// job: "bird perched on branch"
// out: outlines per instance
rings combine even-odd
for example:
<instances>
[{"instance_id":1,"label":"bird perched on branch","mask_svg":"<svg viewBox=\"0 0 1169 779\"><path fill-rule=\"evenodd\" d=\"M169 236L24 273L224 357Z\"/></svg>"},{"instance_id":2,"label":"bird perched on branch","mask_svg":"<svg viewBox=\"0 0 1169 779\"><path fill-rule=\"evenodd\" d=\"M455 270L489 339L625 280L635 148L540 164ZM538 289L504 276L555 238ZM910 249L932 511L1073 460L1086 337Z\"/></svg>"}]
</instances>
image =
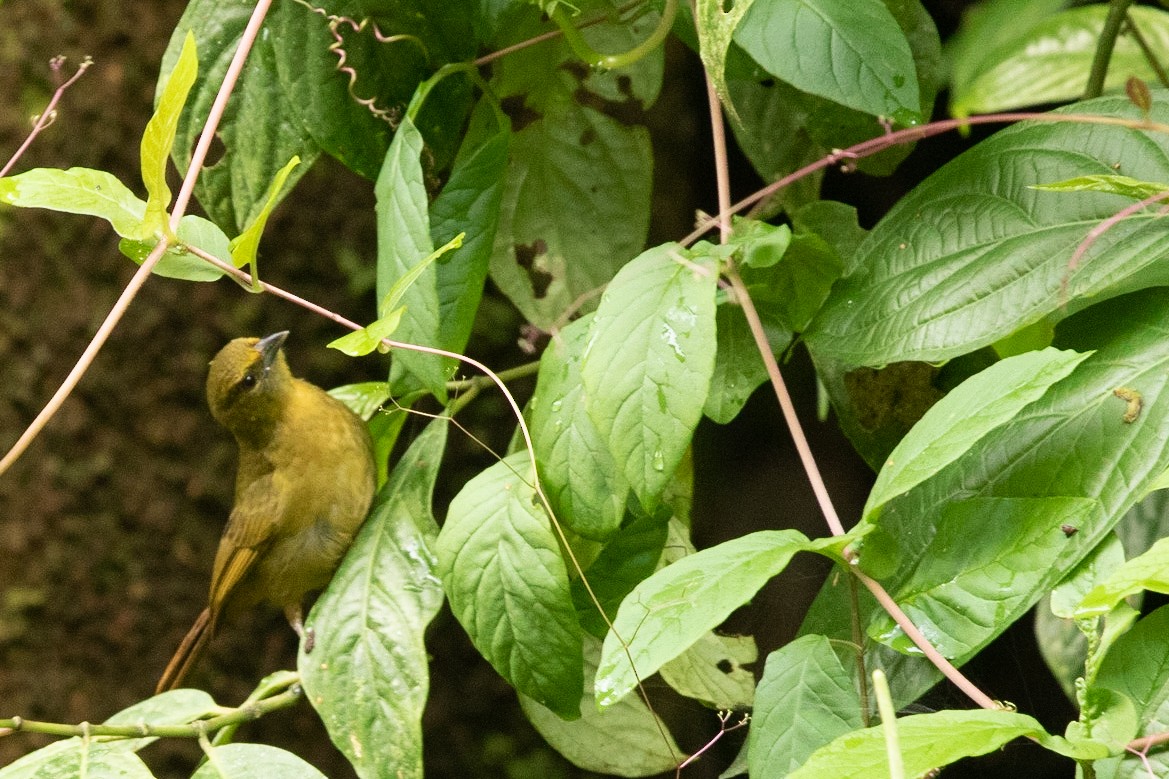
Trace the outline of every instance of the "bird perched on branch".
<instances>
[{"instance_id":1,"label":"bird perched on branch","mask_svg":"<svg viewBox=\"0 0 1169 779\"><path fill-rule=\"evenodd\" d=\"M165 670L156 690L161 691L177 687L210 639L222 615L238 613L262 601L280 606L311 652L312 635L304 637L301 604L308 593L326 586L368 512L376 484L372 443L365 424L344 405L313 384L292 376L281 348L289 332L284 331L262 338L238 338L225 345L211 362L206 392L213 417L233 434L240 450L234 504L215 558L208 602Z\"/></svg>"}]
</instances>

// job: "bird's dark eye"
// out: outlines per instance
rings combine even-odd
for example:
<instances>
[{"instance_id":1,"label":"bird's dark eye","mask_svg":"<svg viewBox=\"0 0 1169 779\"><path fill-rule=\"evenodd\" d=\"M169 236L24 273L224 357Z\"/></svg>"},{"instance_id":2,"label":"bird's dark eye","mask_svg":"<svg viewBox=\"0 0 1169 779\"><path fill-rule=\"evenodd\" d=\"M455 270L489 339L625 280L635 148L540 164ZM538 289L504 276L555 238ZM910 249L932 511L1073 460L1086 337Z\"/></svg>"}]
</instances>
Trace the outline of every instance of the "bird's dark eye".
<instances>
[{"instance_id":1,"label":"bird's dark eye","mask_svg":"<svg viewBox=\"0 0 1169 779\"><path fill-rule=\"evenodd\" d=\"M254 373L248 372L243 377L240 382L242 386L249 389L255 386L257 382L257 379Z\"/></svg>"}]
</instances>

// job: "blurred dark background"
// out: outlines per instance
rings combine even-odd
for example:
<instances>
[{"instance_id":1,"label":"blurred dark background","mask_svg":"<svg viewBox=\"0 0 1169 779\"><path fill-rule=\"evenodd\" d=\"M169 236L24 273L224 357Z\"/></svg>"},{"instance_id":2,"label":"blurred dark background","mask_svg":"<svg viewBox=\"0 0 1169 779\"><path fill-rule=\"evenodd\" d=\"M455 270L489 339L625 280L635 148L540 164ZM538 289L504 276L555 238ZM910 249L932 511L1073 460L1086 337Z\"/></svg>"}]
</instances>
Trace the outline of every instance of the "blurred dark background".
<instances>
[{"instance_id":1,"label":"blurred dark background","mask_svg":"<svg viewBox=\"0 0 1169 779\"><path fill-rule=\"evenodd\" d=\"M206 411L202 388L208 359L230 338L291 328L288 352L295 371L324 386L385 377L378 359L352 361L323 346L339 334L334 325L279 300L248 294L229 282L199 285L154 277L148 282L81 385L22 459L0 479L0 715L61 722L97 721L149 695L166 661L204 603L210 564L231 500L235 447ZM47 62L56 54L68 55L67 73L87 54L96 64L62 102L56 123L38 139L17 168L84 166L110 170L127 182L138 179L138 139L149 116L158 62L185 4L176 0L25 0L0 4L0 158L8 159L55 88ZM82 217L8 209L0 212L0 448L6 450L54 392L134 271L105 223ZM426 714L427 770L434 777L584 777L543 743L520 713L512 692L478 656L447 611L431 629L432 695ZM820 536L824 527L773 400L761 391L731 426L703 423L694 446L696 473L695 539L700 548L759 528L792 527ZM359 321L372 314L373 200L371 185L326 159L307 175L270 223L263 246L265 279ZM663 96L646 117L655 138L655 203L651 242L676 238L688 232L696 209L715 211L704 88L696 56L675 44ZM280 615L257 611L252 622L227 625L192 680L227 705L242 700L264 673L294 665L295 639ZM976 680L1059 732L1074 712L1038 660L1028 620L1024 620L967 668ZM850 522L858 515L873 475L831 423L816 421L814 380L806 357L797 351L787 375L841 513ZM790 638L826 570L814 560L798 560L727 627L756 634L762 657ZM892 180L831 174L826 194L856 204L867 227L906 190L970 141L944 136L919 147ZM331 777L353 776L307 703L246 726L239 738L275 744L300 754ZM470 349L498 370L528 360L515 346L523 321L495 294ZM947 778L1021 769L1029 777L1071 777L1072 765L1025 743L945 772ZM676 726L682 748L696 750L718 730L713 715L696 704L663 696L660 709ZM476 445L455 435L438 495L439 513L463 481L490 461ZM464 419L477 435L502 448L511 433L500 401L485 395ZM160 776L188 776L199 752L195 744L167 741L143 753ZM740 730L685 776L714 778L738 749ZM23 733L0 739L0 766L49 741L44 737ZM944 37L952 31L966 2L927 2ZM747 195L760 184L747 164L735 159L735 194ZM935 707L967 705L957 694L941 689L927 701Z\"/></svg>"}]
</instances>

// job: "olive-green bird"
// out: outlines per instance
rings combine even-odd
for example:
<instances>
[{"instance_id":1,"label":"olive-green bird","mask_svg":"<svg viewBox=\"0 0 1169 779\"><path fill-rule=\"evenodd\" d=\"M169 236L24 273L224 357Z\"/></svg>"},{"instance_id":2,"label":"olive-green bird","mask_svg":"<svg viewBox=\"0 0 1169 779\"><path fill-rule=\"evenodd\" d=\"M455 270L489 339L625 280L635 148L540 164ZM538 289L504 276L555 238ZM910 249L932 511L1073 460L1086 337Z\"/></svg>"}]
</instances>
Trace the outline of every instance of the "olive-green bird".
<instances>
[{"instance_id":1,"label":"olive-green bird","mask_svg":"<svg viewBox=\"0 0 1169 779\"><path fill-rule=\"evenodd\" d=\"M159 692L178 686L212 636L221 617L266 601L282 608L295 630L303 635L302 603L307 593L325 587L366 516L376 487L372 442L363 420L315 385L292 376L281 349L288 332L284 331L262 338L241 338L229 342L211 361L206 391L213 417L233 434L240 450L233 508L214 561L209 601L166 668L157 688Z\"/></svg>"}]
</instances>

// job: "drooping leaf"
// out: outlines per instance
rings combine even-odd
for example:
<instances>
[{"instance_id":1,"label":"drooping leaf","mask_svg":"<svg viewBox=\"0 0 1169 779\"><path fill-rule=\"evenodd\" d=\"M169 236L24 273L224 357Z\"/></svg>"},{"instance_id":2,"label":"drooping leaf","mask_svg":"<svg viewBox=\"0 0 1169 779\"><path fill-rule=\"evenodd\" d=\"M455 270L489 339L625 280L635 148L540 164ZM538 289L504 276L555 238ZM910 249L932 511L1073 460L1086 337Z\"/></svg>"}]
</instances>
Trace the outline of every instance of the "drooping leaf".
<instances>
[{"instance_id":1,"label":"drooping leaf","mask_svg":"<svg viewBox=\"0 0 1169 779\"><path fill-rule=\"evenodd\" d=\"M153 273L160 276L191 281L215 281L224 275L223 271L187 250L186 246L197 248L216 257L227 265L231 264L230 240L217 225L202 217L188 213L182 219L176 232L178 243L170 247L154 267ZM140 265L154 249L157 243L157 239L138 240L124 239L119 242L119 251Z\"/></svg>"},{"instance_id":2,"label":"drooping leaf","mask_svg":"<svg viewBox=\"0 0 1169 779\"><path fill-rule=\"evenodd\" d=\"M559 332L542 354L536 391L528 407L531 433L543 484L559 518L576 533L595 540L604 540L619 527L625 512L628 482L586 409L580 375L580 364L591 322L591 315L570 324Z\"/></svg>"},{"instance_id":3,"label":"drooping leaf","mask_svg":"<svg viewBox=\"0 0 1169 779\"><path fill-rule=\"evenodd\" d=\"M603 709L616 703L631 691L640 679L644 679L684 651L721 623L735 609L748 602L768 580L782 571L797 551L817 549L822 543L810 541L796 530L757 531L685 557L661 570L638 585L624 600L604 644L596 681L597 706Z\"/></svg>"},{"instance_id":4,"label":"drooping leaf","mask_svg":"<svg viewBox=\"0 0 1169 779\"><path fill-rule=\"evenodd\" d=\"M748 741L750 771L752 776L785 776L803 764L814 751L839 736L863 727L859 702L852 675L844 668L828 640L822 636L804 636L769 654L756 694L754 711Z\"/></svg>"},{"instance_id":5,"label":"drooping leaf","mask_svg":"<svg viewBox=\"0 0 1169 779\"><path fill-rule=\"evenodd\" d=\"M706 416L720 424L728 423L738 415L755 389L767 380L767 371L741 308L730 304L718 306L716 314L717 347L714 370L703 411ZM791 335L787 332L787 340L781 337L779 348L784 348Z\"/></svg>"},{"instance_id":6,"label":"drooping leaf","mask_svg":"<svg viewBox=\"0 0 1169 779\"><path fill-rule=\"evenodd\" d=\"M629 696L614 706L602 712L592 705L593 694L592 681L600 652L600 640L586 637L584 644L585 692L580 703L581 718L566 722L552 711L524 695L520 695L520 703L526 715L544 739L573 764L588 771L621 776L644 776L669 771L683 761L685 757L659 718L637 696Z\"/></svg>"},{"instance_id":7,"label":"drooping leaf","mask_svg":"<svg viewBox=\"0 0 1169 779\"><path fill-rule=\"evenodd\" d=\"M692 256L675 244L665 244L647 251L624 267L607 289L592 323L581 367L587 411L644 507L652 511L685 452L704 405L714 367L716 343L715 318L716 269L709 258Z\"/></svg>"},{"instance_id":8,"label":"drooping leaf","mask_svg":"<svg viewBox=\"0 0 1169 779\"><path fill-rule=\"evenodd\" d=\"M36 168L17 175L0 178L0 201L16 207L40 208L69 213L95 216L108 221L119 236L129 238L142 235L146 204L109 172L76 167L63 170L47 168Z\"/></svg>"},{"instance_id":9,"label":"drooping leaf","mask_svg":"<svg viewBox=\"0 0 1169 779\"><path fill-rule=\"evenodd\" d=\"M434 548L439 531L431 510L431 496L446 441L448 421L441 418L433 421L400 459L338 571L314 607L307 623L317 637L313 654L300 653L298 665L308 699L321 715L333 743L344 753L362 778L423 776L421 714L429 696L428 655L423 641L424 631L443 603L442 585L437 576Z\"/></svg>"},{"instance_id":10,"label":"drooping leaf","mask_svg":"<svg viewBox=\"0 0 1169 779\"><path fill-rule=\"evenodd\" d=\"M438 570L455 615L481 653L516 689L567 719L579 717L580 694L583 687L581 648L582 634L571 598L567 568L547 516L536 500L527 452L517 452L469 480L452 502L437 543Z\"/></svg>"}]
</instances>

